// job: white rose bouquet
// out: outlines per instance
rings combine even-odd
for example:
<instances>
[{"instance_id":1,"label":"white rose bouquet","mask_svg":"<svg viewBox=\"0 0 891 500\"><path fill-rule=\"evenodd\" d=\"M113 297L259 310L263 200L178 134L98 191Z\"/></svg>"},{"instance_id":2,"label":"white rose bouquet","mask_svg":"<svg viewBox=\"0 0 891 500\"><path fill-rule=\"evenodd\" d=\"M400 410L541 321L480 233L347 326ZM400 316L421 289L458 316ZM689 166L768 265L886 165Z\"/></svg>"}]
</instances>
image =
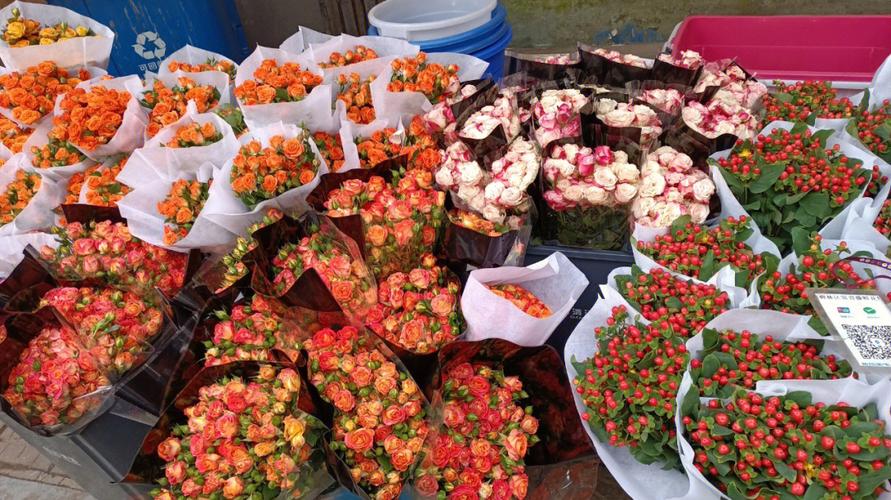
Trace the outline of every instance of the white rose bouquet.
<instances>
[{"instance_id":1,"label":"white rose bouquet","mask_svg":"<svg viewBox=\"0 0 891 500\"><path fill-rule=\"evenodd\" d=\"M679 90L672 88L654 88L645 90L638 95L637 99L650 105L668 114L675 115L681 110L684 104L684 96Z\"/></svg>"},{"instance_id":2,"label":"white rose bouquet","mask_svg":"<svg viewBox=\"0 0 891 500\"><path fill-rule=\"evenodd\" d=\"M593 54L603 57L610 61L639 68L647 68L646 60L638 56L631 54L623 54L619 52L601 48L598 48L593 51Z\"/></svg>"},{"instance_id":3,"label":"white rose bouquet","mask_svg":"<svg viewBox=\"0 0 891 500\"><path fill-rule=\"evenodd\" d=\"M692 158L666 145L649 154L641 169L641 177L638 194L632 205L632 213L635 222L644 226L658 228L667 228L677 219L684 215L690 215L692 223L699 224L704 223L709 214L709 201L715 192L715 185L706 173L693 167Z\"/></svg>"},{"instance_id":4,"label":"white rose bouquet","mask_svg":"<svg viewBox=\"0 0 891 500\"><path fill-rule=\"evenodd\" d=\"M678 67L695 70L702 66L705 62L701 55L697 52L692 50L685 50L674 56L671 54L660 54L657 59L658 60Z\"/></svg>"},{"instance_id":5,"label":"white rose bouquet","mask_svg":"<svg viewBox=\"0 0 891 500\"><path fill-rule=\"evenodd\" d=\"M556 140L568 137L578 137L581 133L581 118L579 112L583 106L587 105L588 99L577 89L550 89L542 92L541 96L534 105L533 112L535 119L535 137L538 143L543 147Z\"/></svg>"},{"instance_id":6,"label":"white rose bouquet","mask_svg":"<svg viewBox=\"0 0 891 500\"><path fill-rule=\"evenodd\" d=\"M546 239L556 240L565 245L605 249L619 249L626 243L629 233L629 207L638 193L640 174L638 167L629 162L626 152L612 150L605 145L592 148L567 144L554 146L543 165L543 175L546 187L543 196L547 206L543 233Z\"/></svg>"}]
</instances>

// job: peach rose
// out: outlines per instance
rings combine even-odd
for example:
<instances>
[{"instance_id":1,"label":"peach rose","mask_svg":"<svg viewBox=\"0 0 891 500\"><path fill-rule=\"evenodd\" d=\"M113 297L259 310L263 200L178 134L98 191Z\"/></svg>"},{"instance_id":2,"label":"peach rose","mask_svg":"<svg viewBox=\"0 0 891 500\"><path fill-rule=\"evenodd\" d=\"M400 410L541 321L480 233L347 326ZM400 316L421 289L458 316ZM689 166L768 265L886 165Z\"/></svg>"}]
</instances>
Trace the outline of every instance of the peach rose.
<instances>
[{"instance_id":1,"label":"peach rose","mask_svg":"<svg viewBox=\"0 0 891 500\"><path fill-rule=\"evenodd\" d=\"M344 440L346 446L350 449L359 453L367 451L372 448L374 439L374 432L369 429L358 429L346 434Z\"/></svg>"},{"instance_id":2,"label":"peach rose","mask_svg":"<svg viewBox=\"0 0 891 500\"><path fill-rule=\"evenodd\" d=\"M510 458L515 461L519 461L525 457L527 450L528 443L526 434L517 429L513 429L504 439L502 443Z\"/></svg>"},{"instance_id":3,"label":"peach rose","mask_svg":"<svg viewBox=\"0 0 891 500\"><path fill-rule=\"evenodd\" d=\"M158 445L157 452L160 458L167 462L173 461L178 455L181 448L181 444L179 440L173 437L169 437Z\"/></svg>"}]
</instances>

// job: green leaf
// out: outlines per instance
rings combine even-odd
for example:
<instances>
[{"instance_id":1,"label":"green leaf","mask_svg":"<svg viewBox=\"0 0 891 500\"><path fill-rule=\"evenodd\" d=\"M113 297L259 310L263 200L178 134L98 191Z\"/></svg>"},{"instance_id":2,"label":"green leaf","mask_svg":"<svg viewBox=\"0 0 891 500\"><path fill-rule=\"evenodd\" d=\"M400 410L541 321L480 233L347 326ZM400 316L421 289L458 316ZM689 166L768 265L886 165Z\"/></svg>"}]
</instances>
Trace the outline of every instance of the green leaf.
<instances>
[{"instance_id":1,"label":"green leaf","mask_svg":"<svg viewBox=\"0 0 891 500\"><path fill-rule=\"evenodd\" d=\"M874 129L873 133L883 139L883 141L887 141L891 140L891 124L886 122Z\"/></svg>"},{"instance_id":2,"label":"green leaf","mask_svg":"<svg viewBox=\"0 0 891 500\"><path fill-rule=\"evenodd\" d=\"M691 384L691 385L681 404L680 412L684 416L689 416L695 420L699 418L700 400L699 396L700 392L700 388L695 384Z\"/></svg>"},{"instance_id":3,"label":"green leaf","mask_svg":"<svg viewBox=\"0 0 891 500\"><path fill-rule=\"evenodd\" d=\"M857 109L860 112L866 111L869 109L870 93L868 88L863 91L863 95ZM850 123L856 123L852 119Z\"/></svg>"},{"instance_id":4,"label":"green leaf","mask_svg":"<svg viewBox=\"0 0 891 500\"><path fill-rule=\"evenodd\" d=\"M671 296L673 297L668 297L665 301L665 306L669 309L677 310L682 308L683 304L679 298Z\"/></svg>"},{"instance_id":5,"label":"green leaf","mask_svg":"<svg viewBox=\"0 0 891 500\"><path fill-rule=\"evenodd\" d=\"M684 215L674 220L670 227L670 231L672 235L673 234L679 231L684 231L686 224L691 222L691 215Z\"/></svg>"},{"instance_id":6,"label":"green leaf","mask_svg":"<svg viewBox=\"0 0 891 500\"><path fill-rule=\"evenodd\" d=\"M823 486L818 483L814 482L806 491L803 500L819 500L823 498L827 494L827 490Z\"/></svg>"},{"instance_id":7,"label":"green leaf","mask_svg":"<svg viewBox=\"0 0 891 500\"><path fill-rule=\"evenodd\" d=\"M725 181L731 189L735 193L742 191L746 188L745 187L741 180L734 174L728 171L722 167L719 167L719 171L720 171Z\"/></svg>"},{"instance_id":8,"label":"green leaf","mask_svg":"<svg viewBox=\"0 0 891 500\"><path fill-rule=\"evenodd\" d=\"M726 436L734 434L734 431L730 428L715 424L712 429L713 433L718 436Z\"/></svg>"},{"instance_id":9,"label":"green leaf","mask_svg":"<svg viewBox=\"0 0 891 500\"><path fill-rule=\"evenodd\" d=\"M740 489L736 482L737 481L732 481L728 487L726 492L727 496L733 500L748 500L748 496L743 493Z\"/></svg>"},{"instance_id":10,"label":"green leaf","mask_svg":"<svg viewBox=\"0 0 891 500\"><path fill-rule=\"evenodd\" d=\"M865 492L871 492L883 483L891 478L891 467L886 465L877 471L872 471L861 475L859 478L860 491Z\"/></svg>"},{"instance_id":11,"label":"green leaf","mask_svg":"<svg viewBox=\"0 0 891 500\"><path fill-rule=\"evenodd\" d=\"M809 193L804 192L800 192L795 194L790 195L786 195L785 204L788 205L792 205L797 203Z\"/></svg>"},{"instance_id":12,"label":"green leaf","mask_svg":"<svg viewBox=\"0 0 891 500\"><path fill-rule=\"evenodd\" d=\"M806 253L810 247L812 242L811 237L811 230L801 227L796 227L791 230L791 234L793 243L793 248L796 254L800 257Z\"/></svg>"},{"instance_id":13,"label":"green leaf","mask_svg":"<svg viewBox=\"0 0 891 500\"><path fill-rule=\"evenodd\" d=\"M819 130L813 134L813 138L818 141L824 147L825 147L827 140L835 133L834 130L828 129L823 130Z\"/></svg>"},{"instance_id":14,"label":"green leaf","mask_svg":"<svg viewBox=\"0 0 891 500\"><path fill-rule=\"evenodd\" d=\"M817 113L812 113L805 119L805 123L806 123L811 126L814 126L816 122L817 117Z\"/></svg>"},{"instance_id":15,"label":"green leaf","mask_svg":"<svg viewBox=\"0 0 891 500\"><path fill-rule=\"evenodd\" d=\"M785 399L797 403L800 407L804 407L812 404L812 396L810 392L806 391L793 391L786 394Z\"/></svg>"},{"instance_id":16,"label":"green leaf","mask_svg":"<svg viewBox=\"0 0 891 500\"><path fill-rule=\"evenodd\" d=\"M805 123L799 121L795 123L790 131L790 134L794 135L795 134L803 134L807 129L808 131L808 125Z\"/></svg>"},{"instance_id":17,"label":"green leaf","mask_svg":"<svg viewBox=\"0 0 891 500\"><path fill-rule=\"evenodd\" d=\"M788 481L794 481L797 476L797 471L783 462L779 460L773 461L774 467L780 475Z\"/></svg>"},{"instance_id":18,"label":"green leaf","mask_svg":"<svg viewBox=\"0 0 891 500\"><path fill-rule=\"evenodd\" d=\"M718 344L719 336L719 331L709 328L702 330L703 340L703 346L705 352L710 352L717 348Z\"/></svg>"},{"instance_id":19,"label":"green leaf","mask_svg":"<svg viewBox=\"0 0 891 500\"><path fill-rule=\"evenodd\" d=\"M788 93L782 92L780 93L772 94L773 97L777 100L784 103L790 103L794 100L794 96Z\"/></svg>"},{"instance_id":20,"label":"green leaf","mask_svg":"<svg viewBox=\"0 0 891 500\"><path fill-rule=\"evenodd\" d=\"M811 193L804 197L800 202L800 207L806 210L807 212L816 217L825 217L831 214L832 210L828 193L822 192L818 193Z\"/></svg>"},{"instance_id":21,"label":"green leaf","mask_svg":"<svg viewBox=\"0 0 891 500\"><path fill-rule=\"evenodd\" d=\"M712 276L717 270L715 267L715 261L714 252L711 250L709 250L704 257L700 267L700 271L699 280L706 281L712 277Z\"/></svg>"},{"instance_id":22,"label":"green leaf","mask_svg":"<svg viewBox=\"0 0 891 500\"><path fill-rule=\"evenodd\" d=\"M709 378L713 376L718 370L721 366L720 360L717 356L718 353L710 353L703 358L702 365L702 378Z\"/></svg>"},{"instance_id":23,"label":"green leaf","mask_svg":"<svg viewBox=\"0 0 891 500\"><path fill-rule=\"evenodd\" d=\"M816 217L804 210L805 209L800 209L794 213L795 219L799 222L802 227L808 227L813 228L816 224ZM787 223L792 221L783 221Z\"/></svg>"},{"instance_id":24,"label":"green leaf","mask_svg":"<svg viewBox=\"0 0 891 500\"><path fill-rule=\"evenodd\" d=\"M784 166L779 163L773 163L771 164L765 164L761 165L761 176L751 183L749 190L753 193L757 194L764 193L774 185L784 170Z\"/></svg>"}]
</instances>

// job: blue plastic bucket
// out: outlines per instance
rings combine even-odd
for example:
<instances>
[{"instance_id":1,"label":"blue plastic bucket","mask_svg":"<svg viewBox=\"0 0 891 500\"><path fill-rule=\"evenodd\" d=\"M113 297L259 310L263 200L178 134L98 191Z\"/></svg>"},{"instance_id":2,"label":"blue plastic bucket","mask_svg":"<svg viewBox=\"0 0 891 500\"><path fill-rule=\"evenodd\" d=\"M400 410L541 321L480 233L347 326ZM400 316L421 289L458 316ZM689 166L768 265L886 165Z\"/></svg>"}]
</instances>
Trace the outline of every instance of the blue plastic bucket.
<instances>
[{"instance_id":1,"label":"blue plastic bucket","mask_svg":"<svg viewBox=\"0 0 891 500\"><path fill-rule=\"evenodd\" d=\"M470 54L480 59L487 61L489 65L487 72L493 79L498 80L503 76L504 66L504 52L512 40L512 30L508 24L506 34L492 45L478 52Z\"/></svg>"},{"instance_id":2,"label":"blue plastic bucket","mask_svg":"<svg viewBox=\"0 0 891 500\"><path fill-rule=\"evenodd\" d=\"M504 62L503 52L512 40L512 30L510 25L507 21L506 10L500 3L493 12L491 20L482 26L460 34L444 38L419 42L415 42L424 52L451 52L469 54L484 60L490 63L487 73L495 79L502 77ZM368 35L378 35L378 30L370 25Z\"/></svg>"}]
</instances>

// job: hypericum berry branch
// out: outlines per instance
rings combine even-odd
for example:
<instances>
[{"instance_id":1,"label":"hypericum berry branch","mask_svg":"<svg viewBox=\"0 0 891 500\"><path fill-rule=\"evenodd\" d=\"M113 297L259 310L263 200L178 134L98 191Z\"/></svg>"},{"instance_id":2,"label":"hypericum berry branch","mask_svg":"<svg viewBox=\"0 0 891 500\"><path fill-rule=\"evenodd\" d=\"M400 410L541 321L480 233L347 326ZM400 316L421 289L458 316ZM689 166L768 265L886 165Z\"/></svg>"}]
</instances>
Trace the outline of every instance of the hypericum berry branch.
<instances>
[{"instance_id":1,"label":"hypericum berry branch","mask_svg":"<svg viewBox=\"0 0 891 500\"><path fill-rule=\"evenodd\" d=\"M871 112L865 110L856 114L848 126L848 132L852 135L859 138L862 144L875 154L887 162L891 162L891 101L885 99L881 107Z\"/></svg>"},{"instance_id":2,"label":"hypericum berry branch","mask_svg":"<svg viewBox=\"0 0 891 500\"><path fill-rule=\"evenodd\" d=\"M581 362L572 360L578 375L573 382L587 409L582 417L602 442L619 447L629 447L632 455L644 464L659 463L669 467L679 467L673 420L675 413L677 390L689 357L682 339L666 320L644 325L640 323L627 324L628 312L624 306L616 306L605 326L594 329L600 348L593 358Z\"/></svg>"},{"instance_id":3,"label":"hypericum berry branch","mask_svg":"<svg viewBox=\"0 0 891 500\"><path fill-rule=\"evenodd\" d=\"M891 235L891 200L886 200L883 204L881 211L874 221L874 227L882 234L886 236Z\"/></svg>"},{"instance_id":4,"label":"hypericum berry branch","mask_svg":"<svg viewBox=\"0 0 891 500\"><path fill-rule=\"evenodd\" d=\"M736 286L746 287L760 274L766 269L767 264L765 260L770 258L768 254L755 254L745 242L753 233L748 217L742 216L737 219L732 217L723 220L715 228L689 223L689 217L682 217L673 224L668 234L658 237L651 242L638 241L637 250L653 259L660 265L680 274L701 280L706 281L726 265L730 265L737 275Z\"/></svg>"},{"instance_id":5,"label":"hypericum berry branch","mask_svg":"<svg viewBox=\"0 0 891 500\"><path fill-rule=\"evenodd\" d=\"M754 389L756 382L762 380L797 379L834 379L848 376L853 372L848 362L831 355L821 356L821 348L802 342L779 342L769 335L763 339L747 330L739 332L731 330L721 331L706 329L702 332L704 348L698 359L691 360L691 373L694 383L701 387L701 396L727 398L738 388Z\"/></svg>"},{"instance_id":6,"label":"hypericum berry branch","mask_svg":"<svg viewBox=\"0 0 891 500\"><path fill-rule=\"evenodd\" d=\"M782 397L766 397L753 392L738 391L729 401L713 400L701 406L695 386L689 399L685 399L683 423L695 454L694 465L717 488L731 498L788 498L855 499L874 498L885 491L882 486L891 475L888 461L891 438L885 435L885 427L873 403L860 410L843 402L833 405L812 402L811 394L804 392L792 392Z\"/></svg>"},{"instance_id":7,"label":"hypericum berry branch","mask_svg":"<svg viewBox=\"0 0 891 500\"><path fill-rule=\"evenodd\" d=\"M837 97L837 89L832 88L831 83L824 81L803 81L788 85L777 79L774 83L776 90L772 93L766 94L763 99L764 106L766 110L765 123L779 120L792 121L804 121L814 114L819 118L830 119L836 119L851 118L857 111L856 106L846 97L841 98Z\"/></svg>"},{"instance_id":8,"label":"hypericum berry branch","mask_svg":"<svg viewBox=\"0 0 891 500\"><path fill-rule=\"evenodd\" d=\"M621 275L616 278L617 286L622 296L638 309L646 320L653 322L667 321L675 333L684 338L692 337L713 318L726 311L730 302L727 293L719 290L714 285L700 284L676 278L664 270L657 268L645 273L636 266L632 266L631 275Z\"/></svg>"}]
</instances>

